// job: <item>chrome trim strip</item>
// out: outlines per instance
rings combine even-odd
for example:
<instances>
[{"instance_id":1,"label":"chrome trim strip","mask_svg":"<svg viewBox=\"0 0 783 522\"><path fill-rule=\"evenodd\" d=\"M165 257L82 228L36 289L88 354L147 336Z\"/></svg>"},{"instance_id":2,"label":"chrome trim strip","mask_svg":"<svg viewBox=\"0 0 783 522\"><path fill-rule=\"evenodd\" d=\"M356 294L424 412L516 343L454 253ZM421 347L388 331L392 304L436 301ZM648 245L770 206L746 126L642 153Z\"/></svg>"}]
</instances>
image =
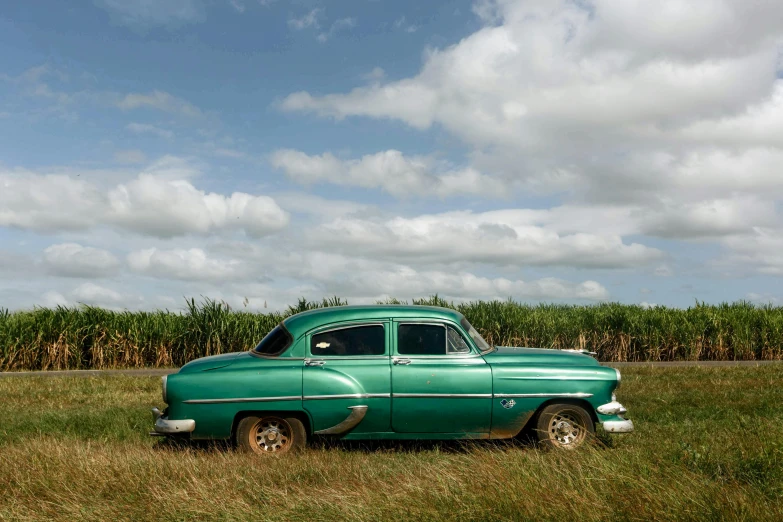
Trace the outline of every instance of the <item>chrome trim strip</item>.
<instances>
[{"instance_id":1,"label":"chrome trim strip","mask_svg":"<svg viewBox=\"0 0 783 522\"><path fill-rule=\"evenodd\" d=\"M392 357L400 358L421 359L431 359L436 360L453 359L467 359L480 357L483 355L481 354L472 353L463 355L454 354L434 355L429 355L401 354L397 353L392 355Z\"/></svg>"},{"instance_id":2,"label":"chrome trim strip","mask_svg":"<svg viewBox=\"0 0 783 522\"><path fill-rule=\"evenodd\" d=\"M392 398L492 398L492 394L447 394L425 393L393 393Z\"/></svg>"},{"instance_id":3,"label":"chrome trim strip","mask_svg":"<svg viewBox=\"0 0 783 522\"><path fill-rule=\"evenodd\" d=\"M204 404L227 403L261 402L290 401L302 400L302 396L280 396L276 397L263 397L241 398L211 399L192 399L183 401L183 403L190 404Z\"/></svg>"},{"instance_id":4,"label":"chrome trim strip","mask_svg":"<svg viewBox=\"0 0 783 522\"><path fill-rule=\"evenodd\" d=\"M349 431L358 425L362 421L366 414L368 406L364 405L357 406L352 406L348 407L351 411L347 418L333 427L314 432L315 434L322 435L341 435Z\"/></svg>"},{"instance_id":5,"label":"chrome trim strip","mask_svg":"<svg viewBox=\"0 0 783 522\"><path fill-rule=\"evenodd\" d=\"M347 360L372 360L389 359L390 355L377 355L341 356L333 356L335 355L323 356L311 355L310 357L304 358L305 362L312 360L328 360L332 361Z\"/></svg>"},{"instance_id":6,"label":"chrome trim strip","mask_svg":"<svg viewBox=\"0 0 783 522\"><path fill-rule=\"evenodd\" d=\"M354 399L377 398L390 398L392 394L386 393L376 393L374 394L345 394L323 395L312 395L304 396L302 400L320 400L343 399Z\"/></svg>"},{"instance_id":7,"label":"chrome trim strip","mask_svg":"<svg viewBox=\"0 0 783 522\"><path fill-rule=\"evenodd\" d=\"M581 393L544 393L522 394L502 394L504 393L493 394L493 398L548 398L552 397L559 398L588 398L593 396L593 394L579 392Z\"/></svg>"}]
</instances>

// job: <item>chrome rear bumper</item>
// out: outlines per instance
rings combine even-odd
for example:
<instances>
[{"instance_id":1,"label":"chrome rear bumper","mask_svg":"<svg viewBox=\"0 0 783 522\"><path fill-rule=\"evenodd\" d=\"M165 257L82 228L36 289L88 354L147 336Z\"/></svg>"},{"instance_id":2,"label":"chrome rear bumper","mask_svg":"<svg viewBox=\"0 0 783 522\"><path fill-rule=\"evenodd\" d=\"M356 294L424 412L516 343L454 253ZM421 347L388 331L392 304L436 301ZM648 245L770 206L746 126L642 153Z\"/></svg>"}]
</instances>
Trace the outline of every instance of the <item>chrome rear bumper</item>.
<instances>
[{"instance_id":1,"label":"chrome rear bumper","mask_svg":"<svg viewBox=\"0 0 783 522\"><path fill-rule=\"evenodd\" d=\"M156 407L152 408L152 412L154 423L154 431L149 434L155 436L159 436L183 434L187 434L195 430L195 420L190 419L176 420L170 420Z\"/></svg>"}]
</instances>

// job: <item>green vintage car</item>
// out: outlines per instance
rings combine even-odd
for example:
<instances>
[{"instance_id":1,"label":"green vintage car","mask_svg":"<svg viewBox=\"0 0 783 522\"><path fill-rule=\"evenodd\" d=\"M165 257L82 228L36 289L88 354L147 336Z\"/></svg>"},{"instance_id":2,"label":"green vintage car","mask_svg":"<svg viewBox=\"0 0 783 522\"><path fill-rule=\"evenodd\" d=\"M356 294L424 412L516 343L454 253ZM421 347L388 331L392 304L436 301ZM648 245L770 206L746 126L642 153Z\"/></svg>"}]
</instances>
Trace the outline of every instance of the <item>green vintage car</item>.
<instances>
[{"instance_id":1,"label":"green vintage car","mask_svg":"<svg viewBox=\"0 0 783 522\"><path fill-rule=\"evenodd\" d=\"M309 437L321 435L350 439L510 439L528 428L545 445L568 449L580 446L593 434L598 423L609 433L631 433L633 423L621 417L626 411L613 394L620 383L620 372L600 365L593 357L572 351L528 348L491 347L458 311L436 307L391 305L387 306L347 306L313 310L288 317L250 351L205 357L186 364L176 373L163 378L163 401L169 405L163 412L154 407L154 435L190 437L194 439L233 439L239 448L260 454L281 453L302 448Z\"/></svg>"}]
</instances>

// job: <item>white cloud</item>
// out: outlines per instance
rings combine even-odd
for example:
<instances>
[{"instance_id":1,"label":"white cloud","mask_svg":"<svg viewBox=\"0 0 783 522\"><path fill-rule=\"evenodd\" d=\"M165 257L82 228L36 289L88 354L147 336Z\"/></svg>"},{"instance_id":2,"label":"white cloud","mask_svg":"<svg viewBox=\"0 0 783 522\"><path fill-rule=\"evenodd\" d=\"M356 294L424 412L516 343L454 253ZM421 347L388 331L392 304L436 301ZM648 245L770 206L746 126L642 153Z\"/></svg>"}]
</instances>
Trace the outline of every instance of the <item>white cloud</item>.
<instances>
[{"instance_id":1,"label":"white cloud","mask_svg":"<svg viewBox=\"0 0 783 522\"><path fill-rule=\"evenodd\" d=\"M322 182L369 188L380 188L398 197L418 198L423 197L446 197L456 195L482 195L502 196L506 188L499 182L471 168L456 170L441 169L437 173L438 167L434 159L423 157L406 157L398 150L389 150L364 156L360 159L342 160L327 152L321 155L310 156L298 150L283 149L275 151L271 158L272 165L283 170L292 180L305 185Z\"/></svg>"},{"instance_id":2,"label":"white cloud","mask_svg":"<svg viewBox=\"0 0 783 522\"><path fill-rule=\"evenodd\" d=\"M102 206L102 195L97 187L87 182L64 175L53 174L43 175L24 170L0 171L0 226L28 229L46 232L87 229L95 223L95 216L101 213Z\"/></svg>"},{"instance_id":3,"label":"white cloud","mask_svg":"<svg viewBox=\"0 0 783 522\"><path fill-rule=\"evenodd\" d=\"M204 250L198 248L166 250L152 248L133 252L128 255L128 264L133 271L142 274L165 279L176 279L192 281L208 281L219 282L252 279L254 273L251 266L241 260L221 258L210 258Z\"/></svg>"},{"instance_id":4,"label":"white cloud","mask_svg":"<svg viewBox=\"0 0 783 522\"><path fill-rule=\"evenodd\" d=\"M521 280L510 280L506 278L490 278L477 276L469 272L418 271L406 266L400 266L395 270L364 270L341 282L331 283L331 290L343 292L339 295L375 295L380 298L387 297L439 295L446 298L469 299L506 299L510 297L517 300L533 299L538 300L566 299L573 300L607 300L610 294L603 286L594 281L575 283L553 278L548 278L526 282Z\"/></svg>"},{"instance_id":5,"label":"white cloud","mask_svg":"<svg viewBox=\"0 0 783 522\"><path fill-rule=\"evenodd\" d=\"M133 122L126 125L126 129L134 133L139 134L148 133L153 134L161 138L170 139L174 137L174 133L169 130L154 126L154 125Z\"/></svg>"},{"instance_id":6,"label":"white cloud","mask_svg":"<svg viewBox=\"0 0 783 522\"><path fill-rule=\"evenodd\" d=\"M323 8L316 8L299 18L291 18L288 20L288 24L292 29L301 30L308 28L320 28L319 19L323 16L324 10Z\"/></svg>"},{"instance_id":7,"label":"white cloud","mask_svg":"<svg viewBox=\"0 0 783 522\"><path fill-rule=\"evenodd\" d=\"M767 294L761 294L752 292L745 295L745 299L752 302L762 305L771 305L776 306L781 302L780 298Z\"/></svg>"},{"instance_id":8,"label":"white cloud","mask_svg":"<svg viewBox=\"0 0 783 522\"><path fill-rule=\"evenodd\" d=\"M757 226L772 226L779 220L774 203L753 198L737 197L733 199L714 200L682 205L662 205L657 208L641 210L642 229L648 235L684 239L720 237L744 233L751 233Z\"/></svg>"},{"instance_id":9,"label":"white cloud","mask_svg":"<svg viewBox=\"0 0 783 522\"><path fill-rule=\"evenodd\" d=\"M120 185L108 193L109 219L119 225L143 234L161 237L171 237L188 233L206 234L225 229L244 229L249 235L258 237L279 231L287 225L289 216L269 197L236 192L229 196L201 191L185 180L166 180L150 175L142 174L131 182Z\"/></svg>"},{"instance_id":10,"label":"white cloud","mask_svg":"<svg viewBox=\"0 0 783 522\"><path fill-rule=\"evenodd\" d=\"M783 228L756 228L751 235L732 236L724 239L722 243L729 249L730 253L728 259L732 265L750 269L762 274L779 276L783 275Z\"/></svg>"},{"instance_id":11,"label":"white cloud","mask_svg":"<svg viewBox=\"0 0 783 522\"><path fill-rule=\"evenodd\" d=\"M44 261L48 272L53 275L68 277L93 278L105 277L117 274L121 265L112 253L105 250L87 247L74 243L53 244L44 250Z\"/></svg>"},{"instance_id":12,"label":"white cloud","mask_svg":"<svg viewBox=\"0 0 783 522\"><path fill-rule=\"evenodd\" d=\"M200 169L179 157L165 156L145 167L135 178L107 190L93 183L66 175L43 175L26 171L0 171L0 225L44 232L83 230L99 226L114 226L143 234L167 238L187 234L212 234L221 231L244 230L249 236L258 237L279 231L287 225L289 217L270 197L237 192L228 196L199 190L187 179L198 176Z\"/></svg>"},{"instance_id":13,"label":"white cloud","mask_svg":"<svg viewBox=\"0 0 783 522\"><path fill-rule=\"evenodd\" d=\"M117 107L124 110L131 110L141 108L153 108L164 112L182 115L192 117L197 117L202 115L201 110L190 103L180 98L174 96L164 91L155 90L147 94L137 93L131 93L127 94L117 102Z\"/></svg>"},{"instance_id":14,"label":"white cloud","mask_svg":"<svg viewBox=\"0 0 783 522\"><path fill-rule=\"evenodd\" d=\"M394 21L394 27L403 31L407 33L413 33L417 31L419 27L414 24L408 23L405 16L401 16L401 17Z\"/></svg>"},{"instance_id":15,"label":"white cloud","mask_svg":"<svg viewBox=\"0 0 783 522\"><path fill-rule=\"evenodd\" d=\"M71 304L60 292L54 291L46 291L41 297L41 306L49 308L55 308L59 306L68 306Z\"/></svg>"},{"instance_id":16,"label":"white cloud","mask_svg":"<svg viewBox=\"0 0 783 522\"><path fill-rule=\"evenodd\" d=\"M734 0L662 1L651 11L639 0L529 0L479 0L473 5L484 26L451 46L427 51L418 74L390 81L380 76L347 92L318 94L304 91L289 94L279 105L282 110L310 112L339 120L357 116L401 121L415 129L443 128L469 146L469 171L483 176L480 181L466 182L467 187L496 185L512 195L552 195L564 202L562 208L615 208L620 223L594 228L596 219L572 221L573 237L606 237L606 227L623 227L623 233L702 241L729 239L736 245L761 241L753 230L779 228L783 221L779 206L783 201L783 81L780 77L783 61L783 3ZM330 155L310 156L286 150L287 158L276 158L290 176L300 182L326 181L403 192L405 181L397 186L376 176L358 160L340 160ZM343 231L358 246L367 229L388 235L387 228L345 222ZM416 172L415 160L398 153L403 173ZM766 273L778 273L767 257L756 260Z\"/></svg>"},{"instance_id":17,"label":"white cloud","mask_svg":"<svg viewBox=\"0 0 783 522\"><path fill-rule=\"evenodd\" d=\"M339 19L332 23L328 31L322 32L318 34L317 39L319 42L324 43L336 34L346 29L350 28L355 27L357 22L355 18L349 18L345 18Z\"/></svg>"},{"instance_id":18,"label":"white cloud","mask_svg":"<svg viewBox=\"0 0 783 522\"><path fill-rule=\"evenodd\" d=\"M354 252L356 255L418 263L486 263L503 266L551 265L603 268L635 267L661 259L664 255L661 251L637 243L625 244L620 235L593 233L570 233L557 231L557 218L547 211L505 210L495 212L477 213L462 211L406 218L400 217L384 221L349 217L338 218L315 229L308 236L312 243L326 249Z\"/></svg>"},{"instance_id":19,"label":"white cloud","mask_svg":"<svg viewBox=\"0 0 783 522\"><path fill-rule=\"evenodd\" d=\"M349 93L314 96L306 92L293 93L282 101L282 109L309 111L333 117L363 116L399 119L420 130L438 123L485 154L501 159L507 176L542 179L545 186L552 171L573 171L587 183L616 183L588 167L608 154L623 176L633 175L623 158L633 158L651 144L674 148L684 135L703 143L716 142L716 133L702 133L705 122L726 120L726 128L755 129L755 133L743 133L747 143L754 135L767 144L774 139L764 131L778 128L781 82L775 78L781 38L771 21L783 17L783 4L757 4L746 8L742 2L703 0L698 8L670 1L654 17L657 25L640 24L638 15L630 16L628 25L618 22L618 13L628 14L628 3L614 1L578 2L483 2L479 11L493 10L500 16L501 25L488 25L449 48L429 52L420 73L414 77L356 88ZM715 40L685 47L680 42L693 40L693 34L703 34ZM744 33L736 28L757 25L761 28ZM634 38L628 38L627 27L634 27Z\"/></svg>"}]
</instances>

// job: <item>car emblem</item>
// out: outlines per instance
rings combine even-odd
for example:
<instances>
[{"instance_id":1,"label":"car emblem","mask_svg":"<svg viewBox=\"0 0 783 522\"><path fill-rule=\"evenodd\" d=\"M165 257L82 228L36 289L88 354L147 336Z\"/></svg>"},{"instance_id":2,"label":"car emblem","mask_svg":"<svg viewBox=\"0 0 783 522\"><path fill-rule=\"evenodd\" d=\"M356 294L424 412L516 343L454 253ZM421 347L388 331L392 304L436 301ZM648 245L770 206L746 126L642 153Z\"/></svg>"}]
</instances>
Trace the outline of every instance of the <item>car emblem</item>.
<instances>
[{"instance_id":1,"label":"car emblem","mask_svg":"<svg viewBox=\"0 0 783 522\"><path fill-rule=\"evenodd\" d=\"M330 343L325 342L321 342L317 344L316 343L316 347L320 349L324 349L329 347L330 345Z\"/></svg>"},{"instance_id":2,"label":"car emblem","mask_svg":"<svg viewBox=\"0 0 783 522\"><path fill-rule=\"evenodd\" d=\"M504 399L500 401L500 402L503 407L507 409L513 408L515 406L516 402L512 399L510 400Z\"/></svg>"}]
</instances>

